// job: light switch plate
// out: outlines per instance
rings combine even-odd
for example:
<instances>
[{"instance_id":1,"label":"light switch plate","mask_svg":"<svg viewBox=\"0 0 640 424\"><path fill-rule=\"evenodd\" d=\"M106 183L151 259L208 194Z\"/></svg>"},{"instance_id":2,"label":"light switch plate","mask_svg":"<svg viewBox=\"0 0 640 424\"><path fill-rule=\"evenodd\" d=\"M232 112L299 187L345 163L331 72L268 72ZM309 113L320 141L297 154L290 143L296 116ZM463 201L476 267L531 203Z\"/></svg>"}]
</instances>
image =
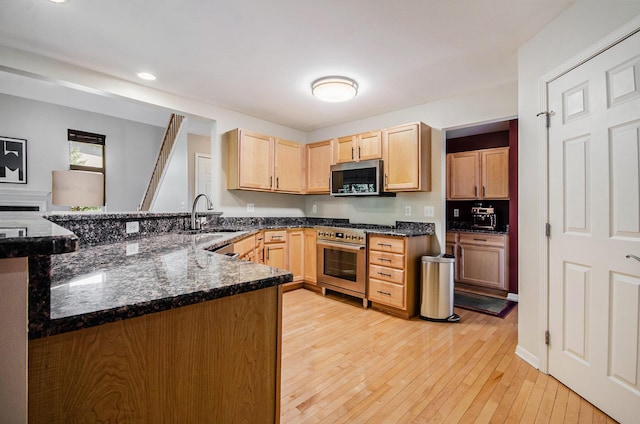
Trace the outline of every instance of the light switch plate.
<instances>
[{"instance_id":1,"label":"light switch plate","mask_svg":"<svg viewBox=\"0 0 640 424\"><path fill-rule=\"evenodd\" d=\"M434 207L432 206L425 206L424 209L424 216L427 217L434 217Z\"/></svg>"},{"instance_id":2,"label":"light switch plate","mask_svg":"<svg viewBox=\"0 0 640 424\"><path fill-rule=\"evenodd\" d=\"M317 213L317 206L318 205L314 204L312 206L312 213L315 213L313 214Z\"/></svg>"},{"instance_id":3,"label":"light switch plate","mask_svg":"<svg viewBox=\"0 0 640 424\"><path fill-rule=\"evenodd\" d=\"M406 205L405 208L405 214L406 216L410 216L412 212L411 211L411 207L410 205Z\"/></svg>"},{"instance_id":4,"label":"light switch plate","mask_svg":"<svg viewBox=\"0 0 640 424\"><path fill-rule=\"evenodd\" d=\"M459 209L453 209L453 216L455 217L459 217Z\"/></svg>"},{"instance_id":5,"label":"light switch plate","mask_svg":"<svg viewBox=\"0 0 640 424\"><path fill-rule=\"evenodd\" d=\"M129 221L131 222L126 222L126 233L128 234L135 233L139 232L139 222L137 221Z\"/></svg>"},{"instance_id":6,"label":"light switch plate","mask_svg":"<svg viewBox=\"0 0 640 424\"><path fill-rule=\"evenodd\" d=\"M248 203L247 206L247 212L255 212L255 205L252 203Z\"/></svg>"}]
</instances>

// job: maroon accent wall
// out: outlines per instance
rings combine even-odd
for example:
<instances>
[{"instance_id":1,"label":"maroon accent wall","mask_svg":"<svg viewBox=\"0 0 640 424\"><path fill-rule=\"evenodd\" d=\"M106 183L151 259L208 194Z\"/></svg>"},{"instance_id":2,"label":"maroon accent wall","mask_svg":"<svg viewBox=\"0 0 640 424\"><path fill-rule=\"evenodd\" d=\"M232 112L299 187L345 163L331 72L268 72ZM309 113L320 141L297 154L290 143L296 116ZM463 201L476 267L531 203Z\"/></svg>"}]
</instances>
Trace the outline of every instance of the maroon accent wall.
<instances>
[{"instance_id":1,"label":"maroon accent wall","mask_svg":"<svg viewBox=\"0 0 640 424\"><path fill-rule=\"evenodd\" d=\"M498 132L462 137L447 140L446 147L446 153L455 153L467 151L510 146L510 131L498 131Z\"/></svg>"},{"instance_id":2,"label":"maroon accent wall","mask_svg":"<svg viewBox=\"0 0 640 424\"><path fill-rule=\"evenodd\" d=\"M509 121L509 151L510 155L509 160L509 186L510 190L509 211L509 236L510 241L509 256L509 292L518 294L518 119Z\"/></svg>"}]
</instances>

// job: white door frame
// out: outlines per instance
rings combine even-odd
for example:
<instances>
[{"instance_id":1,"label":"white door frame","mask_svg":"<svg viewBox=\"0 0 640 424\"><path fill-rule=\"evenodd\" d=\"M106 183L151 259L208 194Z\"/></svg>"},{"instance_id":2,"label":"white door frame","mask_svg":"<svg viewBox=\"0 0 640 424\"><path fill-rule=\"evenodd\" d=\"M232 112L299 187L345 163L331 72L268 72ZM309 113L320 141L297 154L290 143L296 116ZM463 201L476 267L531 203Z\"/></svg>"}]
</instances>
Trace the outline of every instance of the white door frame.
<instances>
[{"instance_id":1,"label":"white door frame","mask_svg":"<svg viewBox=\"0 0 640 424\"><path fill-rule=\"evenodd\" d=\"M548 100L548 86L551 82L584 63L618 43L639 31L640 31L640 15L605 38L541 77L539 85L541 112L546 111ZM541 263L541 273L546 281L541 286L539 297L539 312L540 319L539 326L541 330L539 336L539 370L548 374L548 346L545 341L545 333L549 328L549 286L550 282L549 273L549 239L547 238L541 245L540 251ZM548 155L549 134L546 125L546 116L540 114L539 126L542 137L540 144L540 169L545 170L541 174L540 187L544 188L540 192L540 199L541 209L545 212L540 217L539 227L543 233L549 220Z\"/></svg>"}]
</instances>

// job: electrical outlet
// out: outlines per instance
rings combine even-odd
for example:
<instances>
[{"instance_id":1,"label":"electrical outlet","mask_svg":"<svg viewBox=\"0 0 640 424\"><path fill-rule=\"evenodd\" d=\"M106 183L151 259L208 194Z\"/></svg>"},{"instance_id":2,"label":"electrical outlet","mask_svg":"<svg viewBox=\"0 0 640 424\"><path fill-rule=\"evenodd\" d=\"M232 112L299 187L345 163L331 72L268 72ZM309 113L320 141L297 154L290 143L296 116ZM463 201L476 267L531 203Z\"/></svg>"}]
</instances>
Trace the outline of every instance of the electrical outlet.
<instances>
[{"instance_id":1,"label":"electrical outlet","mask_svg":"<svg viewBox=\"0 0 640 424\"><path fill-rule=\"evenodd\" d=\"M134 255L139 253L139 244L137 243L128 243L126 246L126 256Z\"/></svg>"},{"instance_id":2,"label":"electrical outlet","mask_svg":"<svg viewBox=\"0 0 640 424\"><path fill-rule=\"evenodd\" d=\"M312 213L315 213L313 214L317 213L317 206L318 205L314 204L312 206Z\"/></svg>"},{"instance_id":3,"label":"electrical outlet","mask_svg":"<svg viewBox=\"0 0 640 424\"><path fill-rule=\"evenodd\" d=\"M139 222L137 221L129 221L131 222L126 222L126 233L128 234L135 233L139 232Z\"/></svg>"},{"instance_id":4,"label":"electrical outlet","mask_svg":"<svg viewBox=\"0 0 640 424\"><path fill-rule=\"evenodd\" d=\"M406 205L405 208L405 214L406 216L410 216L411 214L411 207L410 205Z\"/></svg>"},{"instance_id":5,"label":"electrical outlet","mask_svg":"<svg viewBox=\"0 0 640 424\"><path fill-rule=\"evenodd\" d=\"M255 205L252 203L248 203L247 206L247 212L255 212Z\"/></svg>"},{"instance_id":6,"label":"electrical outlet","mask_svg":"<svg viewBox=\"0 0 640 424\"><path fill-rule=\"evenodd\" d=\"M424 209L424 216L427 217L434 217L434 207L432 206L425 206Z\"/></svg>"},{"instance_id":7,"label":"electrical outlet","mask_svg":"<svg viewBox=\"0 0 640 424\"><path fill-rule=\"evenodd\" d=\"M459 217L459 209L453 209L453 216L455 217Z\"/></svg>"}]
</instances>

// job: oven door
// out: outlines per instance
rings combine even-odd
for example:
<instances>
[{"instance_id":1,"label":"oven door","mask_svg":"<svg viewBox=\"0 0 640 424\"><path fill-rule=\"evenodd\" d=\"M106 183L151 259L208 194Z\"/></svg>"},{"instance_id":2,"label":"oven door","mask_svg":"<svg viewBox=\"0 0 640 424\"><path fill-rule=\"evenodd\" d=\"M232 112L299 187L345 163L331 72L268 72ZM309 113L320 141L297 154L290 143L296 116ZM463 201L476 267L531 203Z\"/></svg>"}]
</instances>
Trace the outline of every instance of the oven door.
<instances>
[{"instance_id":1,"label":"oven door","mask_svg":"<svg viewBox=\"0 0 640 424\"><path fill-rule=\"evenodd\" d=\"M318 284L319 286L364 299L366 295L366 247L367 246L319 240L317 242L317 260Z\"/></svg>"}]
</instances>

